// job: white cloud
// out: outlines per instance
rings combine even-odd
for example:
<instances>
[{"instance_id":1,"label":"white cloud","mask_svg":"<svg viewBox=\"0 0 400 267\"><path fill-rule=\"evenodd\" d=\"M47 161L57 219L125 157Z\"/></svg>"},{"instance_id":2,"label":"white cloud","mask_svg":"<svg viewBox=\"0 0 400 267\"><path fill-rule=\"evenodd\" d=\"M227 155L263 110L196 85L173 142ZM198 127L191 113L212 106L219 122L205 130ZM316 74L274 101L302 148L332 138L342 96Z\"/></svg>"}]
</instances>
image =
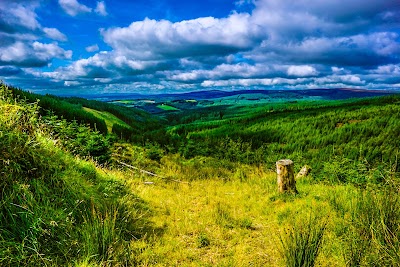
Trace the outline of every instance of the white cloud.
<instances>
[{"instance_id":1,"label":"white cloud","mask_svg":"<svg viewBox=\"0 0 400 267\"><path fill-rule=\"evenodd\" d=\"M93 44L95 45L88 46L84 49L88 52L94 52L99 50L99 48L97 44Z\"/></svg>"},{"instance_id":2,"label":"white cloud","mask_svg":"<svg viewBox=\"0 0 400 267\"><path fill-rule=\"evenodd\" d=\"M201 86L206 87L225 87L238 86L242 87L257 86L263 86L286 85L292 85L304 82L307 79L303 78L292 79L282 78L260 78L258 79L240 79L218 80L207 80L201 83Z\"/></svg>"},{"instance_id":3,"label":"white cloud","mask_svg":"<svg viewBox=\"0 0 400 267\"><path fill-rule=\"evenodd\" d=\"M340 73L344 71L344 68L341 68L334 66L332 67L331 68L332 72L335 73Z\"/></svg>"},{"instance_id":4,"label":"white cloud","mask_svg":"<svg viewBox=\"0 0 400 267\"><path fill-rule=\"evenodd\" d=\"M237 0L235 3L236 6L241 6L246 5L253 4L256 2L253 0Z\"/></svg>"},{"instance_id":5,"label":"white cloud","mask_svg":"<svg viewBox=\"0 0 400 267\"><path fill-rule=\"evenodd\" d=\"M287 73L289 76L304 77L313 76L318 75L318 74L317 70L313 67L308 65L302 65L300 66L289 66Z\"/></svg>"},{"instance_id":6,"label":"white cloud","mask_svg":"<svg viewBox=\"0 0 400 267\"><path fill-rule=\"evenodd\" d=\"M64 81L64 86L68 86L66 87L72 86L76 86L82 84L80 82L76 81Z\"/></svg>"},{"instance_id":7,"label":"white cloud","mask_svg":"<svg viewBox=\"0 0 400 267\"><path fill-rule=\"evenodd\" d=\"M31 74L37 77L41 77L53 79L57 81L69 81L78 80L82 78L100 82L109 81L113 79L118 79L126 75L139 74L150 68L157 66L158 62L142 61L132 60L128 59L124 56L103 51L103 52L98 53L93 56L86 59L81 59L74 62L70 65L66 67L60 67L54 71L48 72L32 72Z\"/></svg>"},{"instance_id":8,"label":"white cloud","mask_svg":"<svg viewBox=\"0 0 400 267\"><path fill-rule=\"evenodd\" d=\"M165 57L181 57L201 55L230 54L230 52L238 50L248 49L255 45L262 34L260 26L250 24L250 14L239 14L235 13L226 18L219 19L211 17L207 17L173 23L169 21L163 20L159 21L147 19L132 23L129 27L121 28L113 28L106 30L100 30L105 42L118 51L122 51L125 55L138 58L145 59Z\"/></svg>"},{"instance_id":9,"label":"white cloud","mask_svg":"<svg viewBox=\"0 0 400 267\"><path fill-rule=\"evenodd\" d=\"M27 7L22 5L18 5L13 8L11 13L13 14L16 19L15 22L28 28L34 30L40 27L40 25L38 21L37 20L37 16L35 12L34 11L34 7Z\"/></svg>"},{"instance_id":10,"label":"white cloud","mask_svg":"<svg viewBox=\"0 0 400 267\"><path fill-rule=\"evenodd\" d=\"M63 41L67 41L67 37L57 29L55 28L45 28L47 27L43 28L43 32L47 35L46 36L54 40Z\"/></svg>"},{"instance_id":11,"label":"white cloud","mask_svg":"<svg viewBox=\"0 0 400 267\"><path fill-rule=\"evenodd\" d=\"M0 1L0 24L6 25L19 31L19 32L28 30L33 31L39 29L41 26L37 19L37 14L34 12L38 5L35 1L24 3L20 3L13 1ZM0 28L0 32L6 28Z\"/></svg>"},{"instance_id":12,"label":"white cloud","mask_svg":"<svg viewBox=\"0 0 400 267\"><path fill-rule=\"evenodd\" d=\"M99 1L101 2L97 2L97 4L95 10L96 13L102 16L107 16L108 14L106 10L106 7L104 1Z\"/></svg>"},{"instance_id":13,"label":"white cloud","mask_svg":"<svg viewBox=\"0 0 400 267\"><path fill-rule=\"evenodd\" d=\"M8 46L0 49L0 63L8 65L29 66L42 66L46 65L54 58L70 59L72 56L72 51L69 50L67 51L58 46L56 43L46 44L41 43L36 41L31 44L26 44L22 42L18 41Z\"/></svg>"},{"instance_id":14,"label":"white cloud","mask_svg":"<svg viewBox=\"0 0 400 267\"><path fill-rule=\"evenodd\" d=\"M376 69L371 71L371 73L381 74L388 75L400 75L400 65L388 64L390 65L386 65L380 66Z\"/></svg>"},{"instance_id":15,"label":"white cloud","mask_svg":"<svg viewBox=\"0 0 400 267\"><path fill-rule=\"evenodd\" d=\"M71 16L75 16L79 14L92 12L92 9L82 4L81 4L76 0L60 0L58 1L60 5L67 14Z\"/></svg>"},{"instance_id":16,"label":"white cloud","mask_svg":"<svg viewBox=\"0 0 400 267\"><path fill-rule=\"evenodd\" d=\"M315 83L324 86L322 85L329 84L336 84L355 85L364 85L365 83L359 76L355 75L348 74L346 75L330 75L325 77L321 77L317 79L314 80Z\"/></svg>"}]
</instances>

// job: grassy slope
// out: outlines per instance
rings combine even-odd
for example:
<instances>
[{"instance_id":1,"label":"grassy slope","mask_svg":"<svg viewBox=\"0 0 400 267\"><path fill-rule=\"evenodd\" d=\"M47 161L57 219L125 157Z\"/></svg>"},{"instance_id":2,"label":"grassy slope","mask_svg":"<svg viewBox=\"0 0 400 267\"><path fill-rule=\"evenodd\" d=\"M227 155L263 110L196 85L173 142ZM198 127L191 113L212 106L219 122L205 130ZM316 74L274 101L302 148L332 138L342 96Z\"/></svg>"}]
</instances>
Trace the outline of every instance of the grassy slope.
<instances>
[{"instance_id":1,"label":"grassy slope","mask_svg":"<svg viewBox=\"0 0 400 267\"><path fill-rule=\"evenodd\" d=\"M160 104L162 105L157 105L157 108L161 109L165 111L176 111L180 110L172 106L165 104Z\"/></svg>"},{"instance_id":2,"label":"grassy slope","mask_svg":"<svg viewBox=\"0 0 400 267\"><path fill-rule=\"evenodd\" d=\"M383 201L389 196L371 191L361 191L350 185L331 185L313 182L313 176L297 181L297 187L300 193L296 196L277 194L276 174L261 167L254 167L243 165L230 169L188 166L188 161L176 166L176 161L164 158L160 173L167 177L174 177L175 181L146 176L141 178L132 176L128 184L133 192L148 203L154 211L151 221L158 227L164 229L163 235L151 240L139 240L131 244L134 250L138 252L136 259L140 266L285 266L280 239L287 236L287 229L295 227L296 231L308 233L307 226L310 218L316 218L318 223L326 221L327 225L320 254L317 259L317 266L347 266L345 262L356 257L348 254L360 253L362 266L393 264L397 264L399 259L387 257L381 248L388 249L382 240L381 222L388 223L386 212L394 214L391 223L397 226L391 229L399 229L400 209L398 196L386 206ZM399 253L399 241L397 231L395 236L390 237L394 246L390 253ZM210 178L186 182L187 177L197 177L207 171ZM144 183L152 180L153 184ZM310 228L314 229L315 225L311 224ZM364 246L365 251L359 251ZM220 176L225 178L211 178ZM175 180L180 177L182 181Z\"/></svg>"},{"instance_id":3,"label":"grassy slope","mask_svg":"<svg viewBox=\"0 0 400 267\"><path fill-rule=\"evenodd\" d=\"M111 265L132 265L130 258L125 256L130 252L128 245L130 240L139 238L144 235L150 236L156 231L146 219L147 207L137 196L126 190L124 177L120 173L97 167L94 162L79 159L64 151L59 147L60 141L52 138L50 134L51 128L39 119L37 106L14 100L5 86L0 86L0 189L0 266L75 266L91 262L104 266Z\"/></svg>"},{"instance_id":4,"label":"grassy slope","mask_svg":"<svg viewBox=\"0 0 400 267\"><path fill-rule=\"evenodd\" d=\"M112 132L112 128L114 124L119 124L125 127L130 128L131 128L128 124L123 121L112 114L108 112L104 111L100 111L92 109L85 107L83 107L84 110L90 113L99 118L104 120L107 126L108 133L110 133Z\"/></svg>"}]
</instances>

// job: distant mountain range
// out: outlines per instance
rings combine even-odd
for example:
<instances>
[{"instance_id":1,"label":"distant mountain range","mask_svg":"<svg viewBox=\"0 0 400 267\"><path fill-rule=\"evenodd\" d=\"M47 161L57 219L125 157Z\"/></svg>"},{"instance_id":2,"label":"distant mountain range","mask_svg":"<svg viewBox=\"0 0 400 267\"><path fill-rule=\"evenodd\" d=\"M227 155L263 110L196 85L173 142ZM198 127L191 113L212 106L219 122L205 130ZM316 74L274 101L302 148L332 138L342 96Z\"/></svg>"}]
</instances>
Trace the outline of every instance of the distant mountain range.
<instances>
[{"instance_id":1,"label":"distant mountain range","mask_svg":"<svg viewBox=\"0 0 400 267\"><path fill-rule=\"evenodd\" d=\"M380 96L400 93L400 90L372 90L362 89L340 88L334 89L317 89L295 90L249 90L227 91L214 90L206 91L198 91L183 93L159 94L116 93L110 94L93 95L89 94L81 95L79 96L89 99L93 99L102 101L131 100L156 99L160 101L184 100L186 99L205 100L209 100L234 96L255 94L268 95L283 98L298 99L314 97L318 97L322 99L333 100L368 97Z\"/></svg>"}]
</instances>

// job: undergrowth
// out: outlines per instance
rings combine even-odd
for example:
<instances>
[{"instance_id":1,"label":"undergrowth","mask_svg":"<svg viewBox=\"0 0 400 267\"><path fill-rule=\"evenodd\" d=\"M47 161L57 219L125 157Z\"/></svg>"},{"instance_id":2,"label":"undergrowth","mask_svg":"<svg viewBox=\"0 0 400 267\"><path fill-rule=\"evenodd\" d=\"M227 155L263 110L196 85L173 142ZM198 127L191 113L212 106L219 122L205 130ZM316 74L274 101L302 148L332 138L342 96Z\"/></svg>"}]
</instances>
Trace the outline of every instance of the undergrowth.
<instances>
[{"instance_id":1,"label":"undergrowth","mask_svg":"<svg viewBox=\"0 0 400 267\"><path fill-rule=\"evenodd\" d=\"M84 262L107 266L130 265L129 248L129 241L157 232L148 221L149 209L145 203L126 189L123 178L117 173L99 168L96 163L90 160L81 160L68 153L60 135L52 135L53 132L48 123L39 116L37 104L29 104L20 99L14 99L6 86L1 84L0 92L0 266L61 266L76 262ZM97 133L85 128L84 132L86 137L92 134L96 139Z\"/></svg>"}]
</instances>

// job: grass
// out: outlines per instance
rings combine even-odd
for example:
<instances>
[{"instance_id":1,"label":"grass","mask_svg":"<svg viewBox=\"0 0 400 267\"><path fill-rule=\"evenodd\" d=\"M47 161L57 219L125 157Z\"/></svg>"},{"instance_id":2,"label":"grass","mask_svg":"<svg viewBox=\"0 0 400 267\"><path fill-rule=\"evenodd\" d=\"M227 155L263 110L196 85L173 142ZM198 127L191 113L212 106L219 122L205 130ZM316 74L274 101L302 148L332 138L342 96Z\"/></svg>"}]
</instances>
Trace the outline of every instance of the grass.
<instances>
[{"instance_id":1,"label":"grass","mask_svg":"<svg viewBox=\"0 0 400 267\"><path fill-rule=\"evenodd\" d=\"M282 246L282 255L285 260L286 266L299 267L308 267L315 266L322 244L323 237L327 226L324 218L314 217L310 216L308 221L295 224L285 231L285 233L280 238Z\"/></svg>"},{"instance_id":2,"label":"grass","mask_svg":"<svg viewBox=\"0 0 400 267\"><path fill-rule=\"evenodd\" d=\"M125 254L130 252L129 246L125 247L125 243L146 235L151 236L157 231L147 219L148 208L145 203L126 189L121 173L101 168L91 161L78 159L58 147L59 140L52 139L48 134L47 126L38 116L38 105L16 101L7 95L7 89L3 84L0 88L0 189L0 266L65 266L72 263L104 266L133 265Z\"/></svg>"},{"instance_id":3,"label":"grass","mask_svg":"<svg viewBox=\"0 0 400 267\"><path fill-rule=\"evenodd\" d=\"M176 111L180 110L172 106L165 104L159 104L161 105L157 105L157 108L161 109L165 111Z\"/></svg>"},{"instance_id":4,"label":"grass","mask_svg":"<svg viewBox=\"0 0 400 267\"><path fill-rule=\"evenodd\" d=\"M129 186L136 194L154 208L155 213L152 219L154 224L165 229L164 234L159 238L150 242L135 242L142 252L138 259L141 266L283 266L284 262L279 251L279 238L283 227L290 225L294 217L300 222L308 220L310 209L324 209L328 212L333 209L327 204L327 190L337 190L328 186L304 184L299 185L300 196L292 199L277 195L276 178L274 173L261 169L249 174L246 181L242 182L236 178L229 181L221 179L194 180L189 183L167 182L163 180L153 180L155 184L149 185L143 184L142 180L136 179L131 180ZM329 244L320 250L323 266L345 266L340 250L332 252L333 248ZM335 243L340 241L331 235L327 238Z\"/></svg>"},{"instance_id":5,"label":"grass","mask_svg":"<svg viewBox=\"0 0 400 267\"><path fill-rule=\"evenodd\" d=\"M0 96L0 244L0 266L236 266L398 266L400 262L400 221L399 176L396 163L384 169L373 169L358 175L379 176L382 184L368 184L363 187L343 183L319 182L319 177L311 176L299 179L296 183L299 195L277 193L276 174L268 165L250 165L207 157L194 157L190 159L157 151L157 157L150 157L152 149L117 143L114 158L158 174L158 176L150 176L132 169L127 170L115 163L108 168L101 167L95 162L74 157L57 145L61 142L48 135L49 131L37 115L37 106L17 102L1 91ZM333 160L335 164L327 164L326 173L332 173L341 161ZM355 174L345 167L339 175L345 177Z\"/></svg>"},{"instance_id":6,"label":"grass","mask_svg":"<svg viewBox=\"0 0 400 267\"><path fill-rule=\"evenodd\" d=\"M114 101L114 103L119 103L129 105L129 104L133 104L136 102L133 100L117 100L119 101Z\"/></svg>"},{"instance_id":7,"label":"grass","mask_svg":"<svg viewBox=\"0 0 400 267\"><path fill-rule=\"evenodd\" d=\"M163 229L163 234L155 239L134 241L131 245L138 253L135 257L138 266L372 266L394 266L398 265L399 245L398 230L400 225L398 200L389 189L375 188L371 191L361 190L351 185L331 185L315 181L312 177L303 178L297 182L298 195L277 194L276 174L266 168L243 165L214 166L204 158L196 159L202 163L199 167L193 160L181 161L177 158L163 157L158 172L169 179L130 174L128 188L152 207L154 212L151 222L156 226ZM382 201L389 197L391 201Z\"/></svg>"},{"instance_id":8,"label":"grass","mask_svg":"<svg viewBox=\"0 0 400 267\"><path fill-rule=\"evenodd\" d=\"M100 111L92 109L85 107L83 107L84 110L92 114L96 117L104 120L107 126L108 133L111 133L114 124L119 124L130 129L131 127L126 123L118 118L112 114L108 112L104 111Z\"/></svg>"}]
</instances>

